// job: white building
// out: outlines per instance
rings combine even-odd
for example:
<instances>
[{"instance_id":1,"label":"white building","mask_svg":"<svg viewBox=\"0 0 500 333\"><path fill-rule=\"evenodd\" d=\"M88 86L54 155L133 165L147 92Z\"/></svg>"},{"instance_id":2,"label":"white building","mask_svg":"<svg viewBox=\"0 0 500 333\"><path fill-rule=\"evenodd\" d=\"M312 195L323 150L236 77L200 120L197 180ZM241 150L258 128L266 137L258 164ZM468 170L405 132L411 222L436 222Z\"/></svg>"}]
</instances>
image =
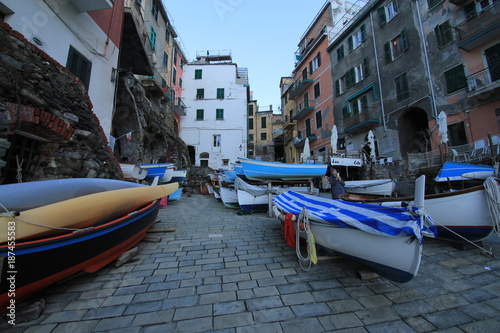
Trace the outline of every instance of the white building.
<instances>
[{"instance_id":1,"label":"white building","mask_svg":"<svg viewBox=\"0 0 500 333\"><path fill-rule=\"evenodd\" d=\"M113 0L74 0L68 1L34 0L23 1L15 0L0 0L0 11L5 21L15 30L19 31L28 40L37 46L80 78L88 91L89 96L94 107L93 111L98 117L105 134L109 135L111 127L111 122L114 106L115 84L111 79L118 64L121 25L111 29L109 22L112 16L118 16L121 21L123 7L113 7ZM104 9L110 10L103 14Z\"/></svg>"},{"instance_id":2,"label":"white building","mask_svg":"<svg viewBox=\"0 0 500 333\"><path fill-rule=\"evenodd\" d=\"M189 63L184 67L183 84L184 89L183 94L186 107L186 116L182 116L180 136L190 149L191 155L197 166L208 166L214 169L230 169L232 164L240 157L246 157L247 119L247 111L249 88L247 70L239 67L233 62L229 51L197 56L197 60Z\"/></svg>"}]
</instances>

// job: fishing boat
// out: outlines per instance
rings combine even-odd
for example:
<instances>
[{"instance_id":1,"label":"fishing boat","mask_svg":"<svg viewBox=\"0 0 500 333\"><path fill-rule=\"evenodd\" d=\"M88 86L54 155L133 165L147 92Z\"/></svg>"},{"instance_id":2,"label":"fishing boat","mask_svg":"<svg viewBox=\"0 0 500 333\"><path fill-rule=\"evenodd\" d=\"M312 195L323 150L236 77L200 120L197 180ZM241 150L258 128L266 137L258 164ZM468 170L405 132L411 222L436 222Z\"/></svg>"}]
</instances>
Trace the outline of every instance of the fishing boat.
<instances>
[{"instance_id":1,"label":"fishing boat","mask_svg":"<svg viewBox=\"0 0 500 333\"><path fill-rule=\"evenodd\" d=\"M371 195L391 196L394 190L396 185L396 181L392 179L378 179L374 180L365 180L345 181L344 189L349 193L353 193Z\"/></svg>"},{"instance_id":2,"label":"fishing boat","mask_svg":"<svg viewBox=\"0 0 500 333\"><path fill-rule=\"evenodd\" d=\"M87 228L76 233L70 231L56 236L50 236L33 240L22 241L16 238L15 245L8 242L0 245L1 270L0 289L0 313L13 304L17 306L22 301L55 283L74 274L81 272L93 273L113 261L140 241L156 219L160 204L158 199L136 209L130 210L121 216L114 219L93 224L91 228ZM15 252L15 261L7 260L12 257L12 252ZM8 278L13 276L13 280Z\"/></svg>"},{"instance_id":3,"label":"fishing boat","mask_svg":"<svg viewBox=\"0 0 500 333\"><path fill-rule=\"evenodd\" d=\"M37 181L0 185L0 202L4 207L10 211L21 211L47 205L61 201L90 194L113 190L137 187L143 187L148 186L132 182L112 179L92 178L68 178L66 179L58 179Z\"/></svg>"},{"instance_id":4,"label":"fishing boat","mask_svg":"<svg viewBox=\"0 0 500 333\"><path fill-rule=\"evenodd\" d=\"M423 201L423 182L419 181L420 186L419 195L420 199L418 207L404 208L385 207L376 205L348 202L292 192L287 192L274 197L274 204L278 215L283 214L292 214L298 217L293 225L296 235L298 230L308 230L313 236L315 243L342 255L361 263L377 274L390 280L401 283L410 281L417 273L420 268L423 238L424 233L432 233L432 224L426 219L420 205ZM304 233L299 233L301 237L306 238ZM307 217L301 220L300 216Z\"/></svg>"},{"instance_id":5,"label":"fishing boat","mask_svg":"<svg viewBox=\"0 0 500 333\"><path fill-rule=\"evenodd\" d=\"M0 216L0 244L9 241L8 226L15 226L15 235L16 241L26 240L64 233L69 229L76 231L107 221L117 218L137 209L154 200L166 197L178 189L178 183L165 184L167 185L135 187L102 192L82 196L14 213L9 210L8 214Z\"/></svg>"},{"instance_id":6,"label":"fishing boat","mask_svg":"<svg viewBox=\"0 0 500 333\"><path fill-rule=\"evenodd\" d=\"M425 210L436 224L437 232L436 238L455 241L469 241L474 242L479 241L487 237L494 231L494 225L500 222L495 220L495 215L490 213L489 202L495 205L494 200L486 190L484 185L479 185L464 189L435 194L429 194L425 196L424 201ZM411 206L414 202L413 197L385 198L356 195L343 195L342 200L396 207L407 206ZM490 186L499 186L495 181L496 185Z\"/></svg>"},{"instance_id":7,"label":"fishing boat","mask_svg":"<svg viewBox=\"0 0 500 333\"><path fill-rule=\"evenodd\" d=\"M124 179L142 180L146 178L148 171L142 167L136 164L124 163L120 163L120 167L124 175Z\"/></svg>"},{"instance_id":8,"label":"fishing boat","mask_svg":"<svg viewBox=\"0 0 500 333\"><path fill-rule=\"evenodd\" d=\"M494 176L494 167L492 166L481 164L476 165L474 164L459 162L447 161L440 170L437 175L435 179L436 182L457 181L461 181L477 179L483 180L489 177Z\"/></svg>"},{"instance_id":9,"label":"fishing boat","mask_svg":"<svg viewBox=\"0 0 500 333\"><path fill-rule=\"evenodd\" d=\"M183 187L179 188L174 192L168 196L168 201L176 201L180 200L180 199L182 195Z\"/></svg>"},{"instance_id":10,"label":"fishing boat","mask_svg":"<svg viewBox=\"0 0 500 333\"><path fill-rule=\"evenodd\" d=\"M239 208L238 199L238 197L236 189L232 187L228 187L222 186L220 188L220 194L221 200L226 207L233 208Z\"/></svg>"},{"instance_id":11,"label":"fishing boat","mask_svg":"<svg viewBox=\"0 0 500 333\"><path fill-rule=\"evenodd\" d=\"M171 182L177 182L181 184L184 182L187 176L187 174L188 170L180 170L174 169L172 173L172 177L170 181Z\"/></svg>"},{"instance_id":12,"label":"fishing boat","mask_svg":"<svg viewBox=\"0 0 500 333\"><path fill-rule=\"evenodd\" d=\"M175 165L170 163L155 163L153 164L140 164L140 167L147 169L147 174L145 179L151 181L158 177L158 183L168 183L172 178Z\"/></svg>"},{"instance_id":13,"label":"fishing boat","mask_svg":"<svg viewBox=\"0 0 500 333\"><path fill-rule=\"evenodd\" d=\"M256 160L245 158L238 158L243 168L243 172L248 179L255 180L307 180L326 175L328 164L313 164L291 163L273 162Z\"/></svg>"},{"instance_id":14,"label":"fishing boat","mask_svg":"<svg viewBox=\"0 0 500 333\"><path fill-rule=\"evenodd\" d=\"M315 195L319 195L319 189L306 186L302 187L294 186L272 186L270 191L267 185L256 185L248 184L238 177L235 178L235 186L239 206L242 210L254 212L259 212L268 211L270 207L270 199L269 194L271 194L271 199L276 195L289 191L293 191Z\"/></svg>"}]
</instances>

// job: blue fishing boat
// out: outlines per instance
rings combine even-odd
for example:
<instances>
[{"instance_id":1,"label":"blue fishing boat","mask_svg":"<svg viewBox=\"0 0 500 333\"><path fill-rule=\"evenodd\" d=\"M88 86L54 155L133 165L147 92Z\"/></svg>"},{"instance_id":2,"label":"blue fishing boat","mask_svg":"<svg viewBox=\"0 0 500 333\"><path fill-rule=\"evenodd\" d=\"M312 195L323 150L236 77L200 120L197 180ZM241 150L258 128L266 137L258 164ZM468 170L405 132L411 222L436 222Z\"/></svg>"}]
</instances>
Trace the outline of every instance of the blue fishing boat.
<instances>
[{"instance_id":1,"label":"blue fishing boat","mask_svg":"<svg viewBox=\"0 0 500 333\"><path fill-rule=\"evenodd\" d=\"M477 165L461 162L446 161L434 181L438 182L479 179L485 179L488 177L494 176L494 167L492 166L481 164Z\"/></svg>"},{"instance_id":2,"label":"blue fishing boat","mask_svg":"<svg viewBox=\"0 0 500 333\"><path fill-rule=\"evenodd\" d=\"M296 235L307 239L305 234L298 231L307 230L312 233L315 243L361 263L381 276L396 282L409 282L417 273L420 265L423 240L423 234L436 234L433 223L423 210L423 191L425 176L419 181L418 202L417 206L405 208L398 208L342 201L292 192L287 192L274 197L274 204L278 216L286 214L292 214L298 217L294 226Z\"/></svg>"},{"instance_id":3,"label":"blue fishing boat","mask_svg":"<svg viewBox=\"0 0 500 333\"><path fill-rule=\"evenodd\" d=\"M309 180L313 178L324 176L326 174L328 165L326 164L312 164L290 163L286 163L254 160L245 158L239 158L240 162L243 168L244 173L247 178L253 180Z\"/></svg>"},{"instance_id":4,"label":"blue fishing boat","mask_svg":"<svg viewBox=\"0 0 500 333\"><path fill-rule=\"evenodd\" d=\"M152 164L140 164L138 165L148 171L145 179L151 181L158 177L159 177L159 183L165 183L170 182L172 178L175 165L171 163L156 163Z\"/></svg>"}]
</instances>

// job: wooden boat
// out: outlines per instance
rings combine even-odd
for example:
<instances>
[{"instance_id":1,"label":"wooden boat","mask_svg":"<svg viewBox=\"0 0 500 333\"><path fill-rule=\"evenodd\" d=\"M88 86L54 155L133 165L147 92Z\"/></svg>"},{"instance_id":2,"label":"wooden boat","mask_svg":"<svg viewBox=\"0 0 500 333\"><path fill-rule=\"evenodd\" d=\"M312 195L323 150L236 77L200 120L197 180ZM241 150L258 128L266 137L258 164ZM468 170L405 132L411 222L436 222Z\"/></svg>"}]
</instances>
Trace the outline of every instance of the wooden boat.
<instances>
[{"instance_id":1,"label":"wooden boat","mask_svg":"<svg viewBox=\"0 0 500 333\"><path fill-rule=\"evenodd\" d=\"M139 184L127 181L97 178L71 178L67 179L59 179L38 181L19 183L14 184L0 185L0 202L4 207L10 211L21 211L47 205L61 201L90 194L113 190L137 187L145 187L146 185Z\"/></svg>"},{"instance_id":2,"label":"wooden boat","mask_svg":"<svg viewBox=\"0 0 500 333\"><path fill-rule=\"evenodd\" d=\"M144 168L136 164L122 163L120 163L120 167L124 175L125 180L126 179L133 179L142 180L146 178L148 171Z\"/></svg>"},{"instance_id":3,"label":"wooden boat","mask_svg":"<svg viewBox=\"0 0 500 333\"><path fill-rule=\"evenodd\" d=\"M312 233L317 244L359 262L381 276L396 282L408 282L417 274L420 264L423 238L422 234L429 231L425 225L424 218L418 214L414 214L412 209L387 207L342 201L292 192L287 192L274 197L274 204L278 211L283 214L291 213L298 216L304 208L308 218L308 228ZM295 232L297 232L297 224L305 222L298 219L294 226Z\"/></svg>"},{"instance_id":4,"label":"wooden boat","mask_svg":"<svg viewBox=\"0 0 500 333\"><path fill-rule=\"evenodd\" d=\"M494 221L489 211L488 204L487 193L483 185L479 185L465 189L436 194L429 194L425 196L424 201L425 210L436 224L437 232L437 238L456 241L461 241L468 240L473 242L482 240L490 235L494 229ZM397 207L413 205L413 197L389 198L383 198L349 194L342 196L342 200Z\"/></svg>"},{"instance_id":5,"label":"wooden boat","mask_svg":"<svg viewBox=\"0 0 500 333\"><path fill-rule=\"evenodd\" d=\"M460 162L446 161L435 179L436 182L457 181L462 180L483 179L483 180L494 175L494 167L492 166L480 164L476 165L467 163Z\"/></svg>"},{"instance_id":6,"label":"wooden boat","mask_svg":"<svg viewBox=\"0 0 500 333\"><path fill-rule=\"evenodd\" d=\"M391 179L378 179L374 180L365 180L345 181L345 188L346 192L351 193L365 194L370 195L374 195L391 196L395 188L396 184L395 180Z\"/></svg>"},{"instance_id":7,"label":"wooden boat","mask_svg":"<svg viewBox=\"0 0 500 333\"><path fill-rule=\"evenodd\" d=\"M8 226L15 222L16 241L31 239L62 233L68 230L60 228L68 228L80 230L104 221L109 221L141 207L147 203L167 196L177 190L178 182L164 185L136 187L96 193L74 198L19 212L13 216L0 216L0 243L7 242L8 238Z\"/></svg>"},{"instance_id":8,"label":"wooden boat","mask_svg":"<svg viewBox=\"0 0 500 333\"><path fill-rule=\"evenodd\" d=\"M93 228L89 228L77 233L67 232L63 234L29 241L22 241L16 238L14 251L10 242L0 245L1 270L0 289L0 313L13 303L16 307L24 300L58 281L80 272L93 273L114 260L131 248L142 239L156 219L160 205L158 199L134 210L129 211L115 219L94 224ZM15 261L8 260L13 252L15 253ZM12 291L14 285L16 290ZM8 277L13 277L12 281Z\"/></svg>"},{"instance_id":9,"label":"wooden boat","mask_svg":"<svg viewBox=\"0 0 500 333\"><path fill-rule=\"evenodd\" d=\"M154 164L140 164L140 167L147 169L147 174L145 178L147 180L153 180L157 177L159 177L159 183L168 183L172 178L175 165L168 163L156 163Z\"/></svg>"},{"instance_id":10,"label":"wooden boat","mask_svg":"<svg viewBox=\"0 0 500 333\"><path fill-rule=\"evenodd\" d=\"M220 189L220 194L221 200L225 206L232 208L239 208L237 192L235 188L221 186Z\"/></svg>"},{"instance_id":11,"label":"wooden boat","mask_svg":"<svg viewBox=\"0 0 500 333\"><path fill-rule=\"evenodd\" d=\"M244 158L240 158L239 160L243 168L244 173L247 178L253 180L271 180L275 179L282 180L307 180L318 177L324 176L326 173L328 165L326 164L312 164L288 163L261 161Z\"/></svg>"},{"instance_id":12,"label":"wooden boat","mask_svg":"<svg viewBox=\"0 0 500 333\"><path fill-rule=\"evenodd\" d=\"M176 201L180 200L180 199L182 195L183 188L178 188L177 190L168 196L168 201Z\"/></svg>"},{"instance_id":13,"label":"wooden boat","mask_svg":"<svg viewBox=\"0 0 500 333\"><path fill-rule=\"evenodd\" d=\"M183 183L185 180L186 179L188 170L180 170L174 169L172 173L172 177L170 181L170 182L174 182Z\"/></svg>"}]
</instances>

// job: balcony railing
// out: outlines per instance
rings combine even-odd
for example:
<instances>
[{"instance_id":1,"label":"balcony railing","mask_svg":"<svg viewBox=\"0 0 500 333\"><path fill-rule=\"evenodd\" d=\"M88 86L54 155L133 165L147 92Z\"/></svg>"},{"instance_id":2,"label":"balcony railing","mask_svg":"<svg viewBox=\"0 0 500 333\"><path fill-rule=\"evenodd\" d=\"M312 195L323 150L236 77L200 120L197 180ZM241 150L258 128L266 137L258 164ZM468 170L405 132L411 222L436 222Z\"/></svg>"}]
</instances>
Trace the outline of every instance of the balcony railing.
<instances>
[{"instance_id":1,"label":"balcony railing","mask_svg":"<svg viewBox=\"0 0 500 333\"><path fill-rule=\"evenodd\" d=\"M304 93L309 86L313 83L313 80L309 79L308 76L307 71L304 71L298 78L294 80L293 85L293 87L290 93L290 98L294 97L295 98L300 95Z\"/></svg>"},{"instance_id":2,"label":"balcony railing","mask_svg":"<svg viewBox=\"0 0 500 333\"><path fill-rule=\"evenodd\" d=\"M181 116L186 116L186 106L181 97L179 97L177 98L177 102L178 103L174 104L173 109L174 113Z\"/></svg>"},{"instance_id":3,"label":"balcony railing","mask_svg":"<svg viewBox=\"0 0 500 333\"><path fill-rule=\"evenodd\" d=\"M285 114L284 117L284 127L283 125L284 130L290 130L294 128L296 124L294 120L293 119L293 110L289 112L291 113L289 114Z\"/></svg>"},{"instance_id":4,"label":"balcony railing","mask_svg":"<svg viewBox=\"0 0 500 333\"><path fill-rule=\"evenodd\" d=\"M144 88L152 94L156 98L165 97L167 100L167 102L172 100L173 95L170 87L167 86L165 80L161 74L157 69L153 69L153 76L142 77L141 82Z\"/></svg>"},{"instance_id":5,"label":"balcony railing","mask_svg":"<svg viewBox=\"0 0 500 333\"><path fill-rule=\"evenodd\" d=\"M489 68L486 68L469 76L466 78L467 82L467 92L471 92L486 88L492 86L496 82L500 81L500 69L492 73Z\"/></svg>"},{"instance_id":6,"label":"balcony railing","mask_svg":"<svg viewBox=\"0 0 500 333\"><path fill-rule=\"evenodd\" d=\"M346 133L356 133L368 130L373 128L379 125L380 121L380 112L374 108L364 109L361 113L357 112L346 114L344 114L344 127Z\"/></svg>"},{"instance_id":7,"label":"balcony railing","mask_svg":"<svg viewBox=\"0 0 500 333\"><path fill-rule=\"evenodd\" d=\"M292 119L296 120L300 120L307 116L310 112L314 110L315 104L316 104L314 100L306 100L303 102L298 104L295 110L294 115Z\"/></svg>"},{"instance_id":8,"label":"balcony railing","mask_svg":"<svg viewBox=\"0 0 500 333\"><path fill-rule=\"evenodd\" d=\"M491 40L498 37L500 26L500 2L496 2L496 3L484 9L475 15L471 16L467 20L456 27L459 37L459 41L458 46L466 51L470 51Z\"/></svg>"}]
</instances>

